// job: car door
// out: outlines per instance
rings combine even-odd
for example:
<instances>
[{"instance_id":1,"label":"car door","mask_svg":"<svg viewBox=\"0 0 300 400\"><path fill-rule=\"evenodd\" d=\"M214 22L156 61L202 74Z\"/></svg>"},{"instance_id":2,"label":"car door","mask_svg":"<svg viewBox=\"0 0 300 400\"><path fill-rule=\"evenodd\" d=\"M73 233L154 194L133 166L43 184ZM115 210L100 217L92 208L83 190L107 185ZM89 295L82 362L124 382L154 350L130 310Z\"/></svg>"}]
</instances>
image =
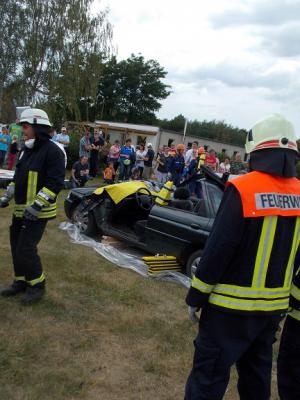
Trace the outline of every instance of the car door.
<instances>
[{"instance_id":1,"label":"car door","mask_svg":"<svg viewBox=\"0 0 300 400\"><path fill-rule=\"evenodd\" d=\"M187 246L191 244L196 244L203 245L209 233L210 214L207 198L206 189L203 198L195 206L192 212L165 206L159 206L155 205L152 209L147 222L146 231L146 244L150 252L162 254L172 255L179 257Z\"/></svg>"}]
</instances>

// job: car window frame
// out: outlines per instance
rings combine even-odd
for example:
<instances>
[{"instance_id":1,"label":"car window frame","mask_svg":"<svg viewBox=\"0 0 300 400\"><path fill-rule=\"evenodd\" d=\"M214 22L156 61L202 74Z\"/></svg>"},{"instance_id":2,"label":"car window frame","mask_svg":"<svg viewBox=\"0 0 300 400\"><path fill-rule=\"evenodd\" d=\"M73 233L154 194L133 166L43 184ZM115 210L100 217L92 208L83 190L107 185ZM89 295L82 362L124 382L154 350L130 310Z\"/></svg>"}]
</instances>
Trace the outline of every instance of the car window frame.
<instances>
[{"instance_id":1,"label":"car window frame","mask_svg":"<svg viewBox=\"0 0 300 400\"><path fill-rule=\"evenodd\" d=\"M187 213L190 214L199 215L193 211L186 210L177 208L176 207L172 207L168 205L164 206L164 207L174 210Z\"/></svg>"},{"instance_id":2,"label":"car window frame","mask_svg":"<svg viewBox=\"0 0 300 400\"><path fill-rule=\"evenodd\" d=\"M199 179L200 183L201 183L203 198L205 206L206 214L205 216L201 215L200 214L193 211L184 210L182 209L178 209L175 207L170 207L169 205L163 206L171 209L175 209L186 213L193 214L202 218L211 218L211 211L210 209L211 207L212 206L208 205L209 200L210 202L208 192L202 179ZM199 201L201 200L200 198Z\"/></svg>"},{"instance_id":3,"label":"car window frame","mask_svg":"<svg viewBox=\"0 0 300 400\"><path fill-rule=\"evenodd\" d=\"M216 185L210 182L206 182L206 190L208 198L208 202L210 207L211 218L215 218L219 209L220 205L219 205L218 209L215 209L215 205L209 192L209 187L212 187L214 190L222 192L221 193L223 198L223 193L221 189ZM222 202L222 197L221 200ZM221 202L220 203L221 205Z\"/></svg>"}]
</instances>

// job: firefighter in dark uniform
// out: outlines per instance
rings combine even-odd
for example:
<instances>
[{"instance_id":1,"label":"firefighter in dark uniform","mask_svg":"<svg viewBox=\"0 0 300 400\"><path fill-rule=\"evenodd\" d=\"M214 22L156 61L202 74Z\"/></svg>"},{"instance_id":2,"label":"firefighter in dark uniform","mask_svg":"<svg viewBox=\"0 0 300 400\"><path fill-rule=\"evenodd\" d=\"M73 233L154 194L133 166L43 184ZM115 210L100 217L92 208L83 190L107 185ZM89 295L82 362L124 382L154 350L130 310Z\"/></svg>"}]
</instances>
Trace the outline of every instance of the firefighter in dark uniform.
<instances>
[{"instance_id":1,"label":"firefighter in dark uniform","mask_svg":"<svg viewBox=\"0 0 300 400\"><path fill-rule=\"evenodd\" d=\"M295 268L297 269L297 273L292 284L290 303L290 310L285 323L281 337L281 340L279 352L277 370L278 391L281 400L299 400L300 396L300 275L299 270L300 262L299 251L295 263Z\"/></svg>"},{"instance_id":2,"label":"firefighter in dark uniform","mask_svg":"<svg viewBox=\"0 0 300 400\"><path fill-rule=\"evenodd\" d=\"M202 309L199 325L199 333L194 342L195 348L193 367L187 382L185 395L187 400L222 400L229 382L231 366L236 365L238 373L238 389L241 400L268 400L270 395L272 360L272 346L279 323L288 310L294 260L298 249L300 234L300 182L295 178L296 172L297 146L295 133L292 125L277 113L255 124L248 134L245 150L250 154L250 173L231 180L228 184L211 233L198 266L186 299L189 309L190 318L195 322L198 318L196 312Z\"/></svg>"},{"instance_id":3,"label":"firefighter in dark uniform","mask_svg":"<svg viewBox=\"0 0 300 400\"><path fill-rule=\"evenodd\" d=\"M25 145L21 151L17 164L13 182L0 200L0 207L6 207L13 197L15 201L14 210L10 232L11 249L15 276L12 285L0 293L4 296L14 296L20 293L25 292L21 302L24 305L33 304L41 299L45 292L45 276L43 272L41 262L37 252L37 246L43 235L48 220L55 218L56 214L56 205L57 195L64 186L65 164L64 154L58 146L50 140L51 125L48 116L43 110L35 109L26 109L20 117Z\"/></svg>"}]
</instances>

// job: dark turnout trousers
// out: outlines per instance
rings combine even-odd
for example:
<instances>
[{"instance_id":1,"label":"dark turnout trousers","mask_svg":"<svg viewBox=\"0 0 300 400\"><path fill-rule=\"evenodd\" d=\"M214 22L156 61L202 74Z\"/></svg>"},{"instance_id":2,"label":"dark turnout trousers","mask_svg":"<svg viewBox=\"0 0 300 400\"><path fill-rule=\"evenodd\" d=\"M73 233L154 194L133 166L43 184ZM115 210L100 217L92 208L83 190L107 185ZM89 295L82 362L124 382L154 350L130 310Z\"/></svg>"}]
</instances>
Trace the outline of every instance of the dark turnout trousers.
<instances>
[{"instance_id":1,"label":"dark turnout trousers","mask_svg":"<svg viewBox=\"0 0 300 400\"><path fill-rule=\"evenodd\" d=\"M300 321L288 316L282 333L278 361L278 366L277 370L278 376L278 389L281 400L300 400Z\"/></svg>"},{"instance_id":2,"label":"dark turnout trousers","mask_svg":"<svg viewBox=\"0 0 300 400\"><path fill-rule=\"evenodd\" d=\"M11 226L10 227L10 237L11 249L16 280L26 280L31 285L42 282L43 273L40 258L37 252L37 246L41 239L47 224L47 220L43 219L35 221L30 221L23 218L19 218L13 217Z\"/></svg>"},{"instance_id":3,"label":"dark turnout trousers","mask_svg":"<svg viewBox=\"0 0 300 400\"><path fill-rule=\"evenodd\" d=\"M282 317L265 315L260 316L242 315L223 312L209 306L202 310L199 327L199 332L194 342L195 351L192 371L187 382L185 400L222 400L229 382L231 366L236 365L239 377L238 382L238 389L241 400L269 400L271 388L272 346L274 342L277 328Z\"/></svg>"}]
</instances>

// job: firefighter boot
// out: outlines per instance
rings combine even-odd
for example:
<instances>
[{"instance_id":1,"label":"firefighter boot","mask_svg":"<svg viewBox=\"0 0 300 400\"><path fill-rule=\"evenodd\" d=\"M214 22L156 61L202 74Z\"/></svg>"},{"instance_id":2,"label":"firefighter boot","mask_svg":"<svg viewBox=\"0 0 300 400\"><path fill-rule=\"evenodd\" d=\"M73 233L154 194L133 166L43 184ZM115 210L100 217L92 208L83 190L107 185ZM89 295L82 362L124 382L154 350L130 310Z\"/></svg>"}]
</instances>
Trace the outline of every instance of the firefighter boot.
<instances>
[{"instance_id":1,"label":"firefighter boot","mask_svg":"<svg viewBox=\"0 0 300 400\"><path fill-rule=\"evenodd\" d=\"M45 293L45 282L41 282L33 286L29 286L21 300L21 304L25 306L27 305L31 305L40 301L44 295Z\"/></svg>"},{"instance_id":2,"label":"firefighter boot","mask_svg":"<svg viewBox=\"0 0 300 400\"><path fill-rule=\"evenodd\" d=\"M19 280L14 280L12 284L8 288L4 289L0 292L1 295L5 297L16 296L16 295L25 291L27 287L27 283L25 281Z\"/></svg>"}]
</instances>

